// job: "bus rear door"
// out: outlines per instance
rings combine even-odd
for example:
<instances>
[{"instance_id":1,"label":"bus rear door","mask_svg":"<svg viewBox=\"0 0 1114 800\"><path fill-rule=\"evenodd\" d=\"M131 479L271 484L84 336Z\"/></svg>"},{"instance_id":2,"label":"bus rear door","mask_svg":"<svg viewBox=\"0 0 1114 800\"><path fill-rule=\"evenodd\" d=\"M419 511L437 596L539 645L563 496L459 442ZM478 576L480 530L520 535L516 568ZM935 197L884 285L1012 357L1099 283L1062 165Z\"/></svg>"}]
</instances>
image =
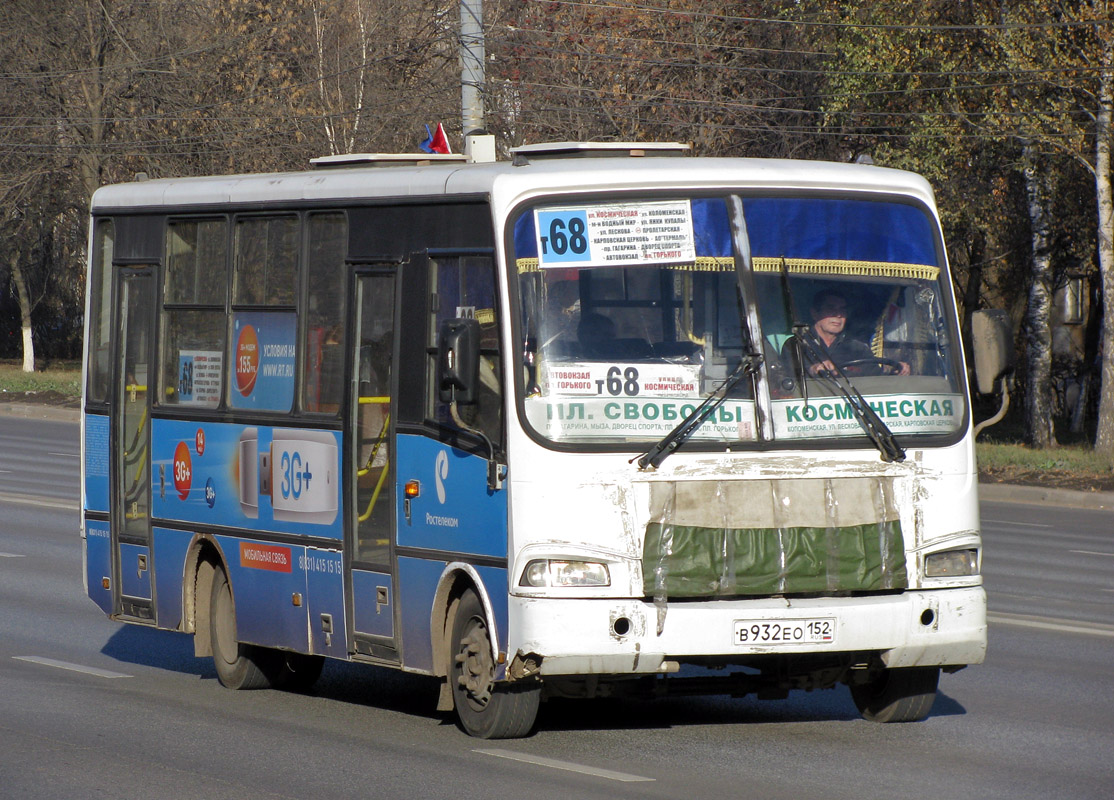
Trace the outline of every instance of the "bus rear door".
<instances>
[{"instance_id":1,"label":"bus rear door","mask_svg":"<svg viewBox=\"0 0 1114 800\"><path fill-rule=\"evenodd\" d=\"M150 406L149 381L153 380L151 342L155 312L154 275L150 267L126 268L116 270L117 326L113 364L114 397L111 406L111 450L113 454L110 478L113 568L113 602L116 613L125 618L153 620L150 539L151 535L150 518L152 478L150 471ZM172 483L176 476L160 473L160 479Z\"/></svg>"}]
</instances>

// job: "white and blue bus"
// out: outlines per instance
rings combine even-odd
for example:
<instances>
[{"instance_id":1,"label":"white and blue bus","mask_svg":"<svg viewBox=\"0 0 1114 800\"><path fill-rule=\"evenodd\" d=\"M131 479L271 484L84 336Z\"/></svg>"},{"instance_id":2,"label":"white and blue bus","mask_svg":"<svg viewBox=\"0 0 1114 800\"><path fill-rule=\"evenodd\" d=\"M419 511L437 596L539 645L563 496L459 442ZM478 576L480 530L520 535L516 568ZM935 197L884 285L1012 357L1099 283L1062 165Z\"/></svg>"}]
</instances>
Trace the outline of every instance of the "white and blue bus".
<instances>
[{"instance_id":1,"label":"white and blue bus","mask_svg":"<svg viewBox=\"0 0 1114 800\"><path fill-rule=\"evenodd\" d=\"M564 144L518 147L513 162L476 164L451 156L325 158L307 172L141 181L99 189L92 202L83 420L83 542L87 594L113 620L193 634L197 656L213 656L219 681L230 688L310 687L328 656L441 678L440 710L455 710L465 732L491 738L527 735L545 698L705 692L770 697L845 684L862 715L878 721L920 720L930 712L940 675L984 660L986 624L970 403L949 272L932 190L921 177L889 169L827 163L690 157L682 145Z\"/></svg>"}]
</instances>

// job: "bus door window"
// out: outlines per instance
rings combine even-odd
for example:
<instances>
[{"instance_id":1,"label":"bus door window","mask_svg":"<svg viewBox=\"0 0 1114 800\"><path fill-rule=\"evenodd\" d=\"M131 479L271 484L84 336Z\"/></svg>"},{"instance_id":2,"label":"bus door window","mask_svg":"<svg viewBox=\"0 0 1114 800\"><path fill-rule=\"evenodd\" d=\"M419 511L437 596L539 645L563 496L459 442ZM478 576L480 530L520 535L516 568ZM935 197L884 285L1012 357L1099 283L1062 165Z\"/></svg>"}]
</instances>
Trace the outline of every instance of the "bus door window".
<instances>
[{"instance_id":1,"label":"bus door window","mask_svg":"<svg viewBox=\"0 0 1114 800\"><path fill-rule=\"evenodd\" d=\"M119 367L120 415L118 423L120 468L117 495L120 499L124 520L123 531L130 536L146 539L149 523L151 481L147 470L150 459L148 448L150 426L148 384L149 376L150 336L153 329L153 305L151 301L152 276L148 273L129 274L123 271Z\"/></svg>"},{"instance_id":2,"label":"bus door window","mask_svg":"<svg viewBox=\"0 0 1114 800\"><path fill-rule=\"evenodd\" d=\"M306 310L304 376L302 384L302 407L305 411L335 414L340 410L344 388L344 360L346 332L345 319L345 261L348 233L347 217L340 213L311 214L308 221L306 269L307 295Z\"/></svg>"},{"instance_id":3,"label":"bus door window","mask_svg":"<svg viewBox=\"0 0 1114 800\"><path fill-rule=\"evenodd\" d=\"M501 360L496 305L494 264L489 256L455 256L430 259L432 297L427 346L429 357L429 388L428 411L429 417L447 428L459 427L452 418L448 403L439 402L436 358L438 334L442 321L458 318L475 318L480 325L480 346L479 389L477 402L468 405L460 404L457 411L467 426L481 430L497 449L502 440L502 413Z\"/></svg>"},{"instance_id":4,"label":"bus door window","mask_svg":"<svg viewBox=\"0 0 1114 800\"><path fill-rule=\"evenodd\" d=\"M394 324L394 275L390 274L360 275L357 280L357 329L359 334L355 343L356 403L356 492L357 526L356 561L385 565L389 563L389 542L394 504L390 445L392 352Z\"/></svg>"}]
</instances>

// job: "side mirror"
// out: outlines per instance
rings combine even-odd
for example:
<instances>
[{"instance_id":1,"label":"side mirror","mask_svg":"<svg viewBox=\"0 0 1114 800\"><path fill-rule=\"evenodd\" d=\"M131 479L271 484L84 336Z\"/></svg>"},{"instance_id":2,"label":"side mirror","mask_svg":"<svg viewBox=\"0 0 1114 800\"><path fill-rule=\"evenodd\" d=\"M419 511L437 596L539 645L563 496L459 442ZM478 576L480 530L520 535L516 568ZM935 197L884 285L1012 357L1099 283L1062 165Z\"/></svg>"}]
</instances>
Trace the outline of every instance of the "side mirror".
<instances>
[{"instance_id":1,"label":"side mirror","mask_svg":"<svg viewBox=\"0 0 1114 800\"><path fill-rule=\"evenodd\" d=\"M973 358L977 389L980 394L994 394L999 378L1013 368L1014 358L1013 336L1006 310L991 309L972 312L972 333Z\"/></svg>"},{"instance_id":2,"label":"side mirror","mask_svg":"<svg viewBox=\"0 0 1114 800\"><path fill-rule=\"evenodd\" d=\"M438 381L439 401L449 403L471 404L476 402L479 378L480 338L480 328L478 320L467 318L445 319L441 324L438 337Z\"/></svg>"},{"instance_id":3,"label":"side mirror","mask_svg":"<svg viewBox=\"0 0 1114 800\"><path fill-rule=\"evenodd\" d=\"M996 414L974 426L973 437L977 437L982 430L999 422L1006 416L1010 403L1009 383L1002 377L1013 368L1014 360L1013 336L1008 316L1003 309L973 311L971 322L973 358L977 391L981 394L990 395L1000 388L1000 407Z\"/></svg>"}]
</instances>

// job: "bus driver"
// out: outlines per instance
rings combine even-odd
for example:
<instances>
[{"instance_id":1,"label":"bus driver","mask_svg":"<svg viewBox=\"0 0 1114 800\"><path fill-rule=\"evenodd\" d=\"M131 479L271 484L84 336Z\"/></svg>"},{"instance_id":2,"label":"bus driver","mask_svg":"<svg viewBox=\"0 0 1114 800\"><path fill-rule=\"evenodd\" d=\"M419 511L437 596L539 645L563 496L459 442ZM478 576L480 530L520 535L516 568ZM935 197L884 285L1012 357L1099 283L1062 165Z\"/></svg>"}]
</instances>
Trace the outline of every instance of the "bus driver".
<instances>
[{"instance_id":1,"label":"bus driver","mask_svg":"<svg viewBox=\"0 0 1114 800\"><path fill-rule=\"evenodd\" d=\"M884 363L889 374L910 375L910 365L906 362L879 362L868 344L849 337L845 331L847 319L847 300L841 292L833 289L822 289L814 295L810 310L813 321L812 329L816 336L825 346L830 359L810 363L806 370L813 376L822 371L835 371L833 361L841 367L854 363L868 362L882 369Z\"/></svg>"}]
</instances>

